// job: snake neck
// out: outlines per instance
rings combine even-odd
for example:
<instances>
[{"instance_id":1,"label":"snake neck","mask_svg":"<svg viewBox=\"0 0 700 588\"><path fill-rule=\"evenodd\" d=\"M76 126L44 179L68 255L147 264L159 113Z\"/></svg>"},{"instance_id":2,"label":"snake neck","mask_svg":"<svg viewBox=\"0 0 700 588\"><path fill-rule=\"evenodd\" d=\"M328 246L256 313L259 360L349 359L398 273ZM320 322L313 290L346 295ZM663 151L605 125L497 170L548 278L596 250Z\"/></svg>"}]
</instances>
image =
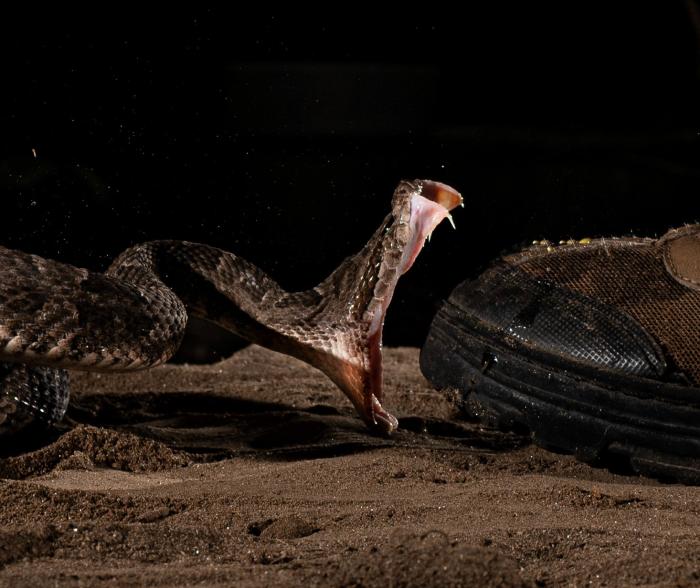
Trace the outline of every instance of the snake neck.
<instances>
[{"instance_id":1,"label":"snake neck","mask_svg":"<svg viewBox=\"0 0 700 588\"><path fill-rule=\"evenodd\" d=\"M268 299L269 306L263 311L267 324L284 337L285 352L294 355L324 372L347 396L368 425L389 432L396 428L398 421L382 408L382 361L381 346L384 315L398 278L398 270L401 260L401 248L394 237L395 218L389 214L361 251L347 258L324 280L314 288L301 292L281 293L275 301Z\"/></svg>"}]
</instances>

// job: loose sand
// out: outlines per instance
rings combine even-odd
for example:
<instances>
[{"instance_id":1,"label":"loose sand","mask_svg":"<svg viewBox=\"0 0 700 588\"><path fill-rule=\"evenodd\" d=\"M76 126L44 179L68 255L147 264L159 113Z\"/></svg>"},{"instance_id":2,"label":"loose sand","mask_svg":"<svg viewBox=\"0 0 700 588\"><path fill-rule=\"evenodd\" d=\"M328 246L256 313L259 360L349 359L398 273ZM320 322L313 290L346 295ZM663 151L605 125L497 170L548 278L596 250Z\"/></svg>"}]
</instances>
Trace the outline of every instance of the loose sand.
<instances>
[{"instance_id":1,"label":"loose sand","mask_svg":"<svg viewBox=\"0 0 700 588\"><path fill-rule=\"evenodd\" d=\"M324 376L295 360L253 346L211 366L167 366L131 375L73 374L73 405L60 436L3 449L16 455L0 459L0 585L17 586L67 585L418 586L700 585L700 489L615 474L530 446L525 438L486 429L461 419L454 395L434 391L419 373L417 349L385 349L386 405L401 418L401 429L390 440L369 435L345 399Z\"/></svg>"}]
</instances>

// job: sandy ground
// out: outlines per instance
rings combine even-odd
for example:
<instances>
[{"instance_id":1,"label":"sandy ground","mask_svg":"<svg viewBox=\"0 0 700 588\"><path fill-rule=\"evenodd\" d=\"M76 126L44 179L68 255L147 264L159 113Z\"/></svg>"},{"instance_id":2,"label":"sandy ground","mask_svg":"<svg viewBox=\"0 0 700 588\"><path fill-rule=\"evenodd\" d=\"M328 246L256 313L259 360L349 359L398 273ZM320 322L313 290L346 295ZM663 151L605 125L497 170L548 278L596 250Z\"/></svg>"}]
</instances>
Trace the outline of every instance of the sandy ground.
<instances>
[{"instance_id":1,"label":"sandy ground","mask_svg":"<svg viewBox=\"0 0 700 588\"><path fill-rule=\"evenodd\" d=\"M402 430L389 439L369 435L339 392L321 374L295 360L253 346L220 363L205 367L167 366L131 375L73 375L74 401L62 435L37 442L31 451L19 444L4 451L17 454L0 461L0 586L64 585L421 586L700 585L700 489L609 473L533 447L522 437L486 429L461 419L454 394L435 392L419 373L417 349L386 349L386 403L401 419Z\"/></svg>"}]
</instances>

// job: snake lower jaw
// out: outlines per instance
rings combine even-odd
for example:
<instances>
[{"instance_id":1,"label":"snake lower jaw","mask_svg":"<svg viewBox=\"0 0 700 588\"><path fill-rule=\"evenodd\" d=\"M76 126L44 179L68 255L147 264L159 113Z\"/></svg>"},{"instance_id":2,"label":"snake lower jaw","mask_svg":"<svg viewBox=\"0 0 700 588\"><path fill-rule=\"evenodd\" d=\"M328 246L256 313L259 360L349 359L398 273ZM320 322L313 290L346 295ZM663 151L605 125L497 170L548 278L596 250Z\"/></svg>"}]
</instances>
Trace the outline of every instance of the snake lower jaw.
<instances>
[{"instance_id":1,"label":"snake lower jaw","mask_svg":"<svg viewBox=\"0 0 700 588\"><path fill-rule=\"evenodd\" d=\"M353 404L357 412L370 430L376 433L385 435L389 435L395 431L399 425L399 420L382 406L380 400L373 392L366 390L352 390L344 389L344 391Z\"/></svg>"},{"instance_id":2,"label":"snake lower jaw","mask_svg":"<svg viewBox=\"0 0 700 588\"><path fill-rule=\"evenodd\" d=\"M375 395L372 393L370 397L371 409L370 419L366 419L370 428L384 434L390 434L398 428L399 422L397 418L384 409Z\"/></svg>"}]
</instances>

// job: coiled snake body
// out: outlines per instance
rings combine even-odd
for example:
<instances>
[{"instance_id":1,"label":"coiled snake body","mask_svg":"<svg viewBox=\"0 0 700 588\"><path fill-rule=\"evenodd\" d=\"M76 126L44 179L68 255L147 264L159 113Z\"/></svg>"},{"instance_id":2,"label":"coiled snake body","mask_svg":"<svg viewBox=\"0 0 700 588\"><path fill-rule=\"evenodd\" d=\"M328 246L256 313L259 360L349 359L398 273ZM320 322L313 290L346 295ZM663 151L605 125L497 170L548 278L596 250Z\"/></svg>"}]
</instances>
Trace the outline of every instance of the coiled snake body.
<instances>
[{"instance_id":1,"label":"coiled snake body","mask_svg":"<svg viewBox=\"0 0 700 588\"><path fill-rule=\"evenodd\" d=\"M402 181L394 192L391 212L361 251L345 260L326 280L310 290L288 293L256 266L233 254L206 245L181 241L155 241L137 245L123 252L104 273L93 272L18 251L0 248L0 434L9 434L33 421L52 423L62 419L69 401L67 370L120 371L151 367L167 360L178 348L190 314L212 321L253 342L302 359L326 373L349 398L368 426L390 433L399 422L382 407L381 335L384 317L399 276L409 269L432 230L462 201L458 193L446 185L426 180Z\"/></svg>"}]
</instances>

